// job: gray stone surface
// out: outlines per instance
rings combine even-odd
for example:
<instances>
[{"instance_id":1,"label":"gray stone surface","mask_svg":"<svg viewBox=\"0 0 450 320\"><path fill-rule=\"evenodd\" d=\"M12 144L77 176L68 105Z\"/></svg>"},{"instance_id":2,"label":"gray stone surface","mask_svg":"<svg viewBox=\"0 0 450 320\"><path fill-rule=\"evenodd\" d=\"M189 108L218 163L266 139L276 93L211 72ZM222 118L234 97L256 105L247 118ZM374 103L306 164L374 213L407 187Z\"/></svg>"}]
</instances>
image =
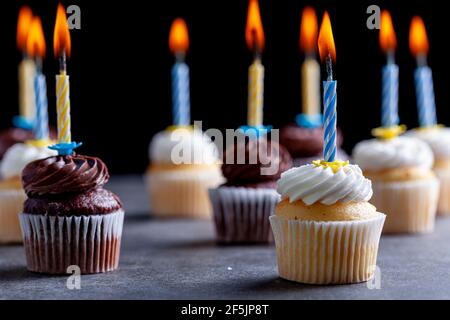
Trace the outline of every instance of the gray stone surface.
<instances>
[{"instance_id":1,"label":"gray stone surface","mask_svg":"<svg viewBox=\"0 0 450 320\"><path fill-rule=\"evenodd\" d=\"M244 246L222 247L215 244L212 222L206 221L170 220L165 221L150 219L147 213L148 209L144 186L141 179L136 177L119 177L112 180L109 186L123 198L127 211L124 232L120 270L106 274L83 276L81 280L81 290L67 290L66 285L67 277L39 275L26 271L24 254L22 246L0 247L0 299L234 299L433 299L450 299L450 219L438 219L435 233L421 236L384 236L381 242L378 262L381 272L381 289L369 289L365 283L351 285L329 286L313 286L296 284L277 278L274 246Z\"/></svg>"}]
</instances>

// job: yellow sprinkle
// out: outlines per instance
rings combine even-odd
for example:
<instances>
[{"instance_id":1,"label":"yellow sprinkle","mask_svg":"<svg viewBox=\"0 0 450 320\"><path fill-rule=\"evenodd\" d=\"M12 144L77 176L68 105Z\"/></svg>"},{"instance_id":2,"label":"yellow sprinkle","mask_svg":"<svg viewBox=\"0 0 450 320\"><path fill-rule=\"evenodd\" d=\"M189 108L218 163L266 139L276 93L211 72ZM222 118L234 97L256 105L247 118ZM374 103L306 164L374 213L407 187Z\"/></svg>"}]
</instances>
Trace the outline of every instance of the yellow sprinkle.
<instances>
[{"instance_id":1,"label":"yellow sprinkle","mask_svg":"<svg viewBox=\"0 0 450 320\"><path fill-rule=\"evenodd\" d=\"M349 164L349 161L336 160L332 162L328 162L323 160L315 160L311 162L313 163L312 164L316 166L316 167L331 168L334 173L335 173L341 169Z\"/></svg>"},{"instance_id":2,"label":"yellow sprinkle","mask_svg":"<svg viewBox=\"0 0 450 320\"><path fill-rule=\"evenodd\" d=\"M167 126L166 131L172 132L172 131L184 129L184 130L193 131L194 127L195 126L190 125L186 126L180 125L172 125L168 127Z\"/></svg>"},{"instance_id":3,"label":"yellow sprinkle","mask_svg":"<svg viewBox=\"0 0 450 320\"><path fill-rule=\"evenodd\" d=\"M397 126L387 127L382 127L376 128L372 130L372 135L377 138L380 139L389 140L395 138L406 131L406 126L404 125L395 125Z\"/></svg>"},{"instance_id":4,"label":"yellow sprinkle","mask_svg":"<svg viewBox=\"0 0 450 320\"><path fill-rule=\"evenodd\" d=\"M44 148L49 146L55 143L53 142L55 141L48 139L40 139L38 140L29 140L25 143L28 145L39 148Z\"/></svg>"},{"instance_id":5,"label":"yellow sprinkle","mask_svg":"<svg viewBox=\"0 0 450 320\"><path fill-rule=\"evenodd\" d=\"M444 127L444 125L440 124L436 124L436 125L425 127L419 127L414 130L421 131L431 131L440 129Z\"/></svg>"}]
</instances>

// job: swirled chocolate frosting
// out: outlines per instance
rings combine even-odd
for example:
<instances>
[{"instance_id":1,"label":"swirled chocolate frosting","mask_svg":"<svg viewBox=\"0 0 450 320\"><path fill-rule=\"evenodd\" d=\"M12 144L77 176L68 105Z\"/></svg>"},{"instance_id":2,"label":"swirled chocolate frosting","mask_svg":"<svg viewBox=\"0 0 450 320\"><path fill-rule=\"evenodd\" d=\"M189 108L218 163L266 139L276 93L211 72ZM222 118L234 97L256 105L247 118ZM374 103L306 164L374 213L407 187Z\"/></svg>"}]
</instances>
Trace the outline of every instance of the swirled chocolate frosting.
<instances>
[{"instance_id":1,"label":"swirled chocolate frosting","mask_svg":"<svg viewBox=\"0 0 450 320\"><path fill-rule=\"evenodd\" d=\"M122 205L118 197L112 193L103 189L104 184L109 180L109 174L106 165L98 158L79 155L72 155L70 156L57 156L35 161L27 165L23 171L22 176L22 183L28 198L25 203L24 212L32 214L39 214L46 213L50 215L75 215L106 214L120 209Z\"/></svg>"},{"instance_id":2,"label":"swirled chocolate frosting","mask_svg":"<svg viewBox=\"0 0 450 320\"><path fill-rule=\"evenodd\" d=\"M292 166L292 160L287 150L282 146L277 143L264 139L251 139L243 143L238 143L226 150L223 161L222 170L224 176L227 180L225 186L239 186L255 188L276 188L276 181L280 178L281 174Z\"/></svg>"},{"instance_id":3,"label":"swirled chocolate frosting","mask_svg":"<svg viewBox=\"0 0 450 320\"><path fill-rule=\"evenodd\" d=\"M321 156L323 152L323 139L324 131L322 127L318 128L306 128L300 127L295 124L290 124L280 130L280 142L289 152L293 158L311 157L316 156ZM339 148L342 144L342 134L340 128L337 131L337 145Z\"/></svg>"}]
</instances>

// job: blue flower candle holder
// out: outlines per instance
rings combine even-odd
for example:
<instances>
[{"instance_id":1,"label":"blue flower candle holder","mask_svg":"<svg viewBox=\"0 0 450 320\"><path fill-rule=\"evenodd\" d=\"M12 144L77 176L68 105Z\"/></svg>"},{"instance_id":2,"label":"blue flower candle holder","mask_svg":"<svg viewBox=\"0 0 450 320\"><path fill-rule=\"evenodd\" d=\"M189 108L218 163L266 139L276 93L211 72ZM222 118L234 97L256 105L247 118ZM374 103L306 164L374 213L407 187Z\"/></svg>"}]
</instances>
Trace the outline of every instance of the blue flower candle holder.
<instances>
[{"instance_id":1,"label":"blue flower candle holder","mask_svg":"<svg viewBox=\"0 0 450 320\"><path fill-rule=\"evenodd\" d=\"M296 120L296 124L300 127L309 128L314 128L321 127L323 124L323 116L320 114L310 115L302 113L303 114L298 114L295 119Z\"/></svg>"},{"instance_id":2,"label":"blue flower candle holder","mask_svg":"<svg viewBox=\"0 0 450 320\"><path fill-rule=\"evenodd\" d=\"M73 150L81 146L82 144L82 142L79 143L75 142L71 142L67 143L61 143L50 146L49 145L49 149L57 151L59 156L66 156L71 155L73 154Z\"/></svg>"},{"instance_id":3,"label":"blue flower candle holder","mask_svg":"<svg viewBox=\"0 0 450 320\"><path fill-rule=\"evenodd\" d=\"M257 126L253 126L246 125L239 127L239 129L238 130L242 132L246 136L258 138L270 132L272 128L272 126L263 126L265 125Z\"/></svg>"}]
</instances>

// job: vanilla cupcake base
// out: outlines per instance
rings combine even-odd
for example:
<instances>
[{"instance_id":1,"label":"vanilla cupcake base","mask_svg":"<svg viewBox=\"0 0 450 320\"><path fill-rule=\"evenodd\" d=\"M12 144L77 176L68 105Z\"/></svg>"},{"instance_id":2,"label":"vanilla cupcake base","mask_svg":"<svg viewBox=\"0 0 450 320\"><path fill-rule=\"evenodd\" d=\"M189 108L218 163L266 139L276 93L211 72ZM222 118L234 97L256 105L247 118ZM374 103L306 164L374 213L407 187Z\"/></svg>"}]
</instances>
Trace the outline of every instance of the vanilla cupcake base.
<instances>
[{"instance_id":1,"label":"vanilla cupcake base","mask_svg":"<svg viewBox=\"0 0 450 320\"><path fill-rule=\"evenodd\" d=\"M275 239L279 274L281 278L297 282L311 284L341 284L362 282L370 279L375 273L379 241L385 218L385 214L379 213L379 217L367 220L345 221L322 221L288 220L274 215L270 217L270 221Z\"/></svg>"},{"instance_id":2,"label":"vanilla cupcake base","mask_svg":"<svg viewBox=\"0 0 450 320\"><path fill-rule=\"evenodd\" d=\"M220 171L219 166L212 169L204 170L167 170L154 172L148 171L146 175L147 187L149 195L151 212L154 216L161 217L179 217L202 218L211 218L212 208L208 194L208 189L216 187L224 181Z\"/></svg>"},{"instance_id":3,"label":"vanilla cupcake base","mask_svg":"<svg viewBox=\"0 0 450 320\"><path fill-rule=\"evenodd\" d=\"M383 231L385 233L428 233L434 231L434 226L438 200L439 192L439 181L435 178L419 180L396 182L384 182L372 180L373 195L370 202L380 211L385 212L387 216L385 225Z\"/></svg>"},{"instance_id":4,"label":"vanilla cupcake base","mask_svg":"<svg viewBox=\"0 0 450 320\"><path fill-rule=\"evenodd\" d=\"M23 237L28 271L52 274L66 274L68 266L76 266L80 268L81 274L103 273L117 269L119 262L121 238L123 225L124 212L122 210L107 214L82 216L51 216L20 213L20 221Z\"/></svg>"},{"instance_id":5,"label":"vanilla cupcake base","mask_svg":"<svg viewBox=\"0 0 450 320\"><path fill-rule=\"evenodd\" d=\"M435 169L434 171L440 182L440 192L437 211L438 215L443 216L450 216L450 170L440 169Z\"/></svg>"},{"instance_id":6,"label":"vanilla cupcake base","mask_svg":"<svg viewBox=\"0 0 450 320\"><path fill-rule=\"evenodd\" d=\"M0 190L0 244L5 244L22 243L22 237L19 220L19 213L23 211L23 206L26 196L23 190L10 189L12 190Z\"/></svg>"},{"instance_id":7,"label":"vanilla cupcake base","mask_svg":"<svg viewBox=\"0 0 450 320\"><path fill-rule=\"evenodd\" d=\"M274 211L276 205L279 201L280 197L278 193L274 189L262 188L223 187L208 190L213 205L216 230L217 242L224 244L249 243L265 243L272 242L273 238L269 222L269 217Z\"/></svg>"}]
</instances>

